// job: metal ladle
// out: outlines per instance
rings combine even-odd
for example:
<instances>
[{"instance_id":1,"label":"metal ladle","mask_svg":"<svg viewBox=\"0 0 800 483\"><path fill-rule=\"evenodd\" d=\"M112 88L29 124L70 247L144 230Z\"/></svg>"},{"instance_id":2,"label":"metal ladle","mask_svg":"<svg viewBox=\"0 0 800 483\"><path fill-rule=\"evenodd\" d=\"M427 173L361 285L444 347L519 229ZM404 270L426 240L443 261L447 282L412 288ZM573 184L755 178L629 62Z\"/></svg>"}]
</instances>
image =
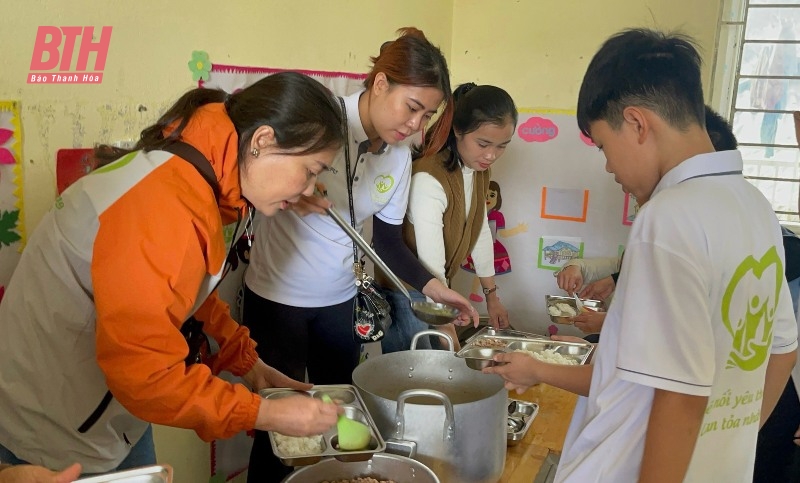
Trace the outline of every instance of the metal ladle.
<instances>
[{"instance_id":1,"label":"metal ladle","mask_svg":"<svg viewBox=\"0 0 800 483\"><path fill-rule=\"evenodd\" d=\"M450 323L458 317L459 310L445 304L423 301L414 301L401 280L393 273L361 235L331 207L325 210L328 214L364 252L372 261L375 265L387 275L390 280L405 296L409 300L412 310L417 318L431 325L442 325Z\"/></svg>"}]
</instances>

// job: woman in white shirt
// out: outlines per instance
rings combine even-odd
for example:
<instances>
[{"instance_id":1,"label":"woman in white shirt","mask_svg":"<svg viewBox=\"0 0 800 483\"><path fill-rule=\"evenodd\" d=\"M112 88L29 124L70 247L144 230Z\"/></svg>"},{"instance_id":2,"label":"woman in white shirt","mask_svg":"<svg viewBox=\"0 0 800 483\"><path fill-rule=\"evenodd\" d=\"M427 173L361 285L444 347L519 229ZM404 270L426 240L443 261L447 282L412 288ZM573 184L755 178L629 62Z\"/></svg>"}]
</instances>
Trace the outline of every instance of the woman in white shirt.
<instances>
[{"instance_id":1,"label":"woman in white shirt","mask_svg":"<svg viewBox=\"0 0 800 483\"><path fill-rule=\"evenodd\" d=\"M443 283L448 284L470 252L485 296L491 325L497 327L508 327L508 313L498 297L498 288L494 280L495 271L492 236L487 219L486 204L492 165L501 157L513 136L517 121L517 111L513 100L505 90L491 85L476 86L473 82L459 86L454 93L455 109L451 129L445 145L430 155L429 144L425 144L414 162L408 211L403 226L403 238L425 267ZM383 353L409 349L412 336L428 327L415 317L399 291L387 290L392 309L392 325L382 343ZM455 330L452 324L439 327L451 335L458 346ZM428 348L428 341L419 340L418 348ZM424 299L423 295L416 291L414 297ZM437 129L438 120L431 130Z\"/></svg>"},{"instance_id":2,"label":"woman in white shirt","mask_svg":"<svg viewBox=\"0 0 800 483\"><path fill-rule=\"evenodd\" d=\"M429 135L427 150L434 152L445 142L452 117L451 92L446 61L440 50L429 42L421 31L407 27L396 40L384 43L364 84L365 89L342 100L347 120L349 163L340 152L331 169L317 177L328 198L305 197L296 205L272 218L258 216L245 284L243 322L250 330L262 360L302 381L307 372L309 381L315 384L349 384L358 360L361 341L354 337L353 306L356 289L353 268L353 244L346 234L324 211L332 204L346 221L351 222L347 175L351 181L355 227L359 232L370 217L373 222L373 245L380 256L399 277L434 300L460 308L462 323L477 322L477 313L467 300L428 273L402 242L401 228L407 205L411 171L411 149L402 141L420 131L443 103L442 122ZM272 454L267 433L256 432L247 481L261 483L280 480L290 469L281 465Z\"/></svg>"}]
</instances>

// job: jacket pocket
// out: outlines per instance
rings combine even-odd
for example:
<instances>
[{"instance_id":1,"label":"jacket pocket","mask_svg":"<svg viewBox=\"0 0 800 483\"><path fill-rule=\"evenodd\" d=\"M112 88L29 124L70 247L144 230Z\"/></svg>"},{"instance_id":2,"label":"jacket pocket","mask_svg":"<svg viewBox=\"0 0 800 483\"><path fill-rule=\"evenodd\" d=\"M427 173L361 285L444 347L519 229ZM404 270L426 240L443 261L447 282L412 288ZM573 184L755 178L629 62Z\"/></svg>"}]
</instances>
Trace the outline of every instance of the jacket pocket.
<instances>
[{"instance_id":1,"label":"jacket pocket","mask_svg":"<svg viewBox=\"0 0 800 483\"><path fill-rule=\"evenodd\" d=\"M108 407L114 396L108 390L99 404L87 419L82 423L78 429L78 433L86 433L101 417Z\"/></svg>"}]
</instances>

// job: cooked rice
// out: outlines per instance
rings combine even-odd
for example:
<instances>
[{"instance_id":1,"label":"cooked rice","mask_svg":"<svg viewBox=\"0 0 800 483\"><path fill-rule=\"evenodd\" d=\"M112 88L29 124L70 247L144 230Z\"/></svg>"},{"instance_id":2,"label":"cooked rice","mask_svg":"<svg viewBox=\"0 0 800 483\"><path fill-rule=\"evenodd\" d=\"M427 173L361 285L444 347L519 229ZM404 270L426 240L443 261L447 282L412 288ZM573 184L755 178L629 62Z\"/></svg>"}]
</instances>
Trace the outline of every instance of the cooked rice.
<instances>
[{"instance_id":1,"label":"cooked rice","mask_svg":"<svg viewBox=\"0 0 800 483\"><path fill-rule=\"evenodd\" d=\"M554 364L571 365L578 365L578 362L572 358L563 356L554 349L546 349L540 352L529 351L522 349L518 349L513 352L519 352L524 353L541 361Z\"/></svg>"},{"instance_id":2,"label":"cooked rice","mask_svg":"<svg viewBox=\"0 0 800 483\"><path fill-rule=\"evenodd\" d=\"M322 435L306 437L296 437L283 435L279 433L273 433L274 438L277 450L281 452L283 455L290 456L313 455L323 452L322 441Z\"/></svg>"},{"instance_id":3,"label":"cooked rice","mask_svg":"<svg viewBox=\"0 0 800 483\"><path fill-rule=\"evenodd\" d=\"M558 310L561 316L567 316L572 317L577 315L576 309L570 305L562 302L563 303L556 303L555 306ZM552 314L555 315L557 314Z\"/></svg>"}]
</instances>

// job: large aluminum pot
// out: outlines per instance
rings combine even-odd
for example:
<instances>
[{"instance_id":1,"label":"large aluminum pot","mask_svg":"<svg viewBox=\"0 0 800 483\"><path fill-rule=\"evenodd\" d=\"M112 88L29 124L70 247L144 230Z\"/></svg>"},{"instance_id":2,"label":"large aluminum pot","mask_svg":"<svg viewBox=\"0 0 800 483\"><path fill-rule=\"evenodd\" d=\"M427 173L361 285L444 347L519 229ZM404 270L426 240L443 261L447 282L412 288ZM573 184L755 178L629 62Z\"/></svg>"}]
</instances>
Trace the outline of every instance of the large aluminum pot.
<instances>
[{"instance_id":1,"label":"large aluminum pot","mask_svg":"<svg viewBox=\"0 0 800 483\"><path fill-rule=\"evenodd\" d=\"M507 393L501 378L469 369L463 360L456 357L452 351L414 350L419 337L426 335L447 335L437 331L422 331L412 340L412 350L387 354L368 359L357 367L353 374L353 383L358 389L387 446L387 452L402 453L422 462L445 482L474 483L494 483L501 477L506 457Z\"/></svg>"},{"instance_id":2,"label":"large aluminum pot","mask_svg":"<svg viewBox=\"0 0 800 483\"><path fill-rule=\"evenodd\" d=\"M316 483L329 480L355 479L361 477L371 477L381 480L392 480L400 482L427 483L440 483L439 479L431 470L421 463L412 459L402 456L389 454L377 453L370 460L361 462L340 462L333 458L325 459L315 464L298 469L285 478L281 483Z\"/></svg>"}]
</instances>

